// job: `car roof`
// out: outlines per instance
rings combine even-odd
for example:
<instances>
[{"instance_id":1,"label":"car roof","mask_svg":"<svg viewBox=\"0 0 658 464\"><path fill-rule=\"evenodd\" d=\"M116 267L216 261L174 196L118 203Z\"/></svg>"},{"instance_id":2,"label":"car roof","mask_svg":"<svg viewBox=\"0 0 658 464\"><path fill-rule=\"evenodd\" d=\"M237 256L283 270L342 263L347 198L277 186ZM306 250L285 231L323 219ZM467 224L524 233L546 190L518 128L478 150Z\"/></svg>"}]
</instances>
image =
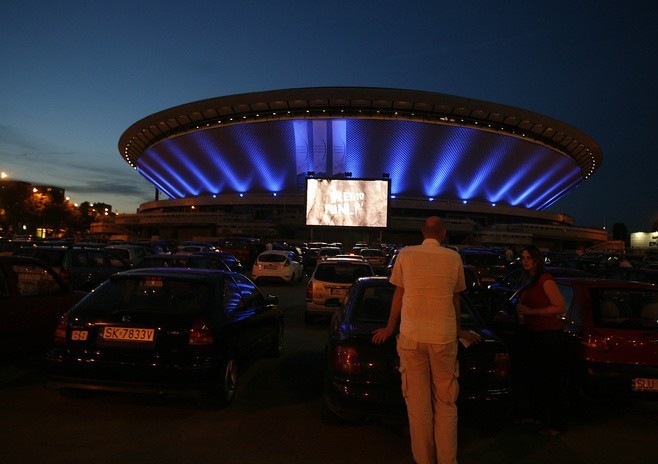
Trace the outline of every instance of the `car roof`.
<instances>
[{"instance_id":1,"label":"car roof","mask_svg":"<svg viewBox=\"0 0 658 464\"><path fill-rule=\"evenodd\" d=\"M333 263L349 263L366 264L368 262L359 257L329 257L318 262L318 265L323 265Z\"/></svg>"},{"instance_id":2,"label":"car roof","mask_svg":"<svg viewBox=\"0 0 658 464\"><path fill-rule=\"evenodd\" d=\"M135 276L152 277L158 277L182 279L201 280L206 280L227 275L235 275L236 273L232 271L217 269L195 268L144 268L140 269L134 269L115 274L114 277L126 276L131 277Z\"/></svg>"},{"instance_id":3,"label":"car roof","mask_svg":"<svg viewBox=\"0 0 658 464\"><path fill-rule=\"evenodd\" d=\"M20 255L9 254L0 255L0 261L19 262L26 262L44 264L48 265L43 261L37 258Z\"/></svg>"}]
</instances>

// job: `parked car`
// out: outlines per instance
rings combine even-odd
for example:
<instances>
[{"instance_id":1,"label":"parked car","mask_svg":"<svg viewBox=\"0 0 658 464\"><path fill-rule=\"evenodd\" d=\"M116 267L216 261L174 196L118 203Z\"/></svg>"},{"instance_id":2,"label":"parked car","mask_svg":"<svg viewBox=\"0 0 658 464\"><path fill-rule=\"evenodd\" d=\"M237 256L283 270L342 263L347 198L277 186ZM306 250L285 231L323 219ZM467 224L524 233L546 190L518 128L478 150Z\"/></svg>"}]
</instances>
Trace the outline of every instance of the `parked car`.
<instances>
[{"instance_id":1,"label":"parked car","mask_svg":"<svg viewBox=\"0 0 658 464\"><path fill-rule=\"evenodd\" d=\"M376 274L383 275L386 273L386 269L388 264L388 259L382 249L365 248L361 250L360 255L367 259Z\"/></svg>"},{"instance_id":2,"label":"parked car","mask_svg":"<svg viewBox=\"0 0 658 464\"><path fill-rule=\"evenodd\" d=\"M658 400L658 286L636 282L598 279L558 278L557 282L565 301L564 333L570 348L569 355L572 386L579 391L590 395L617 398L632 397Z\"/></svg>"},{"instance_id":3,"label":"parked car","mask_svg":"<svg viewBox=\"0 0 658 464\"><path fill-rule=\"evenodd\" d=\"M317 254L317 259L318 261L337 256L337 255L342 254L342 252L341 248L334 246L326 246L328 247L324 247L320 248Z\"/></svg>"},{"instance_id":4,"label":"parked car","mask_svg":"<svg viewBox=\"0 0 658 464\"><path fill-rule=\"evenodd\" d=\"M230 270L223 258L217 253L213 253L207 254L178 254L156 255L150 255L143 258L139 261L135 267L136 269L151 268L165 268L169 267L182 268L209 269Z\"/></svg>"},{"instance_id":5,"label":"parked car","mask_svg":"<svg viewBox=\"0 0 658 464\"><path fill-rule=\"evenodd\" d=\"M253 282L241 274L220 270L171 268L130 270L113 276L64 315L55 329L55 347L47 354L48 386L68 394L78 389L190 395L200 395L218 405L226 405L232 401L236 389L239 361L267 353L278 357L282 351L284 323L277 297L263 295Z\"/></svg>"},{"instance_id":6,"label":"parked car","mask_svg":"<svg viewBox=\"0 0 658 464\"><path fill-rule=\"evenodd\" d=\"M331 317L335 311L335 304L328 306L326 301L343 297L355 280L361 277L375 275L369 263L361 259L343 258L329 258L323 261L319 261L308 283L305 298L306 304L304 316L304 321L309 324L317 316Z\"/></svg>"},{"instance_id":7,"label":"parked car","mask_svg":"<svg viewBox=\"0 0 658 464\"><path fill-rule=\"evenodd\" d=\"M112 254L109 250L93 247L89 248L85 247L47 246L37 246L21 248L15 251L13 255L33 257L42 260L51 266L66 281L71 283L74 289L87 290L92 290L111 275L129 269L129 264L122 259Z\"/></svg>"},{"instance_id":8,"label":"parked car","mask_svg":"<svg viewBox=\"0 0 658 464\"><path fill-rule=\"evenodd\" d=\"M555 279L565 301L565 314L562 318L566 357L573 402L582 394L596 397L629 398L633 397L658 399L658 286L646 283L596 278L560 277ZM504 337L514 351L520 332L514 316L514 308L510 306L508 312L497 317L492 323L495 330Z\"/></svg>"},{"instance_id":9,"label":"parked car","mask_svg":"<svg viewBox=\"0 0 658 464\"><path fill-rule=\"evenodd\" d=\"M129 244L119 244L115 245L109 245L104 248L110 251L115 255L127 262L132 268L144 257L151 254L151 251L145 246Z\"/></svg>"},{"instance_id":10,"label":"parked car","mask_svg":"<svg viewBox=\"0 0 658 464\"><path fill-rule=\"evenodd\" d=\"M8 255L0 255L0 357L21 353L33 353L50 346L53 330L60 316L82 298L87 292L73 290L70 284L65 283L57 273L44 262L32 258Z\"/></svg>"},{"instance_id":11,"label":"parked car","mask_svg":"<svg viewBox=\"0 0 658 464\"><path fill-rule=\"evenodd\" d=\"M303 266L293 251L277 250L269 250L259 254L252 267L252 277L255 282L266 280L276 280L291 283L302 281L303 275Z\"/></svg>"},{"instance_id":12,"label":"parked car","mask_svg":"<svg viewBox=\"0 0 658 464\"><path fill-rule=\"evenodd\" d=\"M376 345L371 342L373 329L384 327L388 320L392 298L395 288L386 277L378 276L358 279L350 289L332 320L327 345L326 373L324 384L324 401L330 420L332 415L351 421L372 418L396 422L406 420L406 407L401 392L401 382L395 336L391 337L381 345ZM511 376L510 359L506 347L496 335L487 329L481 317L470 306L467 300L462 300L461 329L475 331L481 335L482 341L478 344L467 347L460 343L458 355L459 364L460 404L468 403L478 407L495 405L501 409L494 416L503 419L511 394ZM486 416L491 412L478 409L480 415Z\"/></svg>"},{"instance_id":13,"label":"parked car","mask_svg":"<svg viewBox=\"0 0 658 464\"><path fill-rule=\"evenodd\" d=\"M475 249L459 249L458 251L461 256L463 264L472 268L478 275L482 285L487 285L493 283L498 278L504 276L507 272L507 267L505 261L504 256L498 253L492 251Z\"/></svg>"}]
</instances>

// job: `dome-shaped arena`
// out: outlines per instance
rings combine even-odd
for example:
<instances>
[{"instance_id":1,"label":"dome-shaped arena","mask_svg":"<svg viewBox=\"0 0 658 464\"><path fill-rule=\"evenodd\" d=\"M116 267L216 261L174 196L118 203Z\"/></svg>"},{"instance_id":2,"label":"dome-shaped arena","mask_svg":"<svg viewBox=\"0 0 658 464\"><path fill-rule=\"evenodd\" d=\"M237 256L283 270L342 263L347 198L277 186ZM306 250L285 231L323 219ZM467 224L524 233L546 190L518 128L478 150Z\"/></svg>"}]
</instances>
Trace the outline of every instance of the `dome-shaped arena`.
<instances>
[{"instance_id":1,"label":"dome-shaped arena","mask_svg":"<svg viewBox=\"0 0 658 464\"><path fill-rule=\"evenodd\" d=\"M544 242L548 248L582 247L605 240L605 231L574 226L574 218L545 210L594 174L601 164L602 153L593 139L572 126L540 114L495 103L435 93L393 89L332 87L279 90L226 96L189 103L159 112L134 123L119 139L121 157L166 197L141 205L136 219L125 218L140 235L154 234L181 238L241 235L301 240L357 241L379 239L390 242L403 242L412 235L417 240L418 222L431 213L445 218L451 243L488 243ZM310 226L305 215L307 178L387 180L389 190L386 227L366 225L344 228Z\"/></svg>"}]
</instances>

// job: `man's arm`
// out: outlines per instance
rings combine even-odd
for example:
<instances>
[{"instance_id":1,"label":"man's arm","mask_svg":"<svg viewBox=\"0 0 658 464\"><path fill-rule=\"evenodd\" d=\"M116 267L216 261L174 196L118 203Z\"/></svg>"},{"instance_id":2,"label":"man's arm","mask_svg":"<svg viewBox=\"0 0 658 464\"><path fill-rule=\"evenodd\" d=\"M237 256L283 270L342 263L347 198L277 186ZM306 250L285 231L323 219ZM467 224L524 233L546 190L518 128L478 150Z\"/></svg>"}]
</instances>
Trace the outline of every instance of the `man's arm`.
<instances>
[{"instance_id":1,"label":"man's arm","mask_svg":"<svg viewBox=\"0 0 658 464\"><path fill-rule=\"evenodd\" d=\"M381 344L392 335L400 319L402 306L402 301L404 293L404 288L396 286L391 305L391 309L388 322L386 328L377 329L373 331L372 343L377 344Z\"/></svg>"}]
</instances>

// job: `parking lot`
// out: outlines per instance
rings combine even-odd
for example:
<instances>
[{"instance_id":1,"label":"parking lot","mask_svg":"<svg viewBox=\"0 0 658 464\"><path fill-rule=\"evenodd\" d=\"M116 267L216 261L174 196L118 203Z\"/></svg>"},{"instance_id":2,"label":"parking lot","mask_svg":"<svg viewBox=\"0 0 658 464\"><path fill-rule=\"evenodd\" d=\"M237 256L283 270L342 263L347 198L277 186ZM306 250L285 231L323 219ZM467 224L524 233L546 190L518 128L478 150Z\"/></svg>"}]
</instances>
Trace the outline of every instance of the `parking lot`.
<instances>
[{"instance_id":1,"label":"parking lot","mask_svg":"<svg viewBox=\"0 0 658 464\"><path fill-rule=\"evenodd\" d=\"M304 284L260 286L264 292L278 295L286 316L286 338L284 354L281 358L257 360L240 377L235 402L226 409L214 411L200 408L196 403L186 400L113 394L91 394L79 399L67 399L45 388L45 377L37 359L5 363L0 368L0 460L8 464L29 462L72 463L91 461L98 463L196 463L207 462L236 463L410 463L409 442L404 427L374 424L326 425L321 421L321 385L327 324L319 320L309 325L303 322ZM655 437L658 430L658 404L650 402L603 402L587 401L579 411L572 411L569 433L556 438L539 437L532 430L509 424L497 431L482 426L486 412L460 416L459 463L578 463L650 462L658 451Z\"/></svg>"}]
</instances>

